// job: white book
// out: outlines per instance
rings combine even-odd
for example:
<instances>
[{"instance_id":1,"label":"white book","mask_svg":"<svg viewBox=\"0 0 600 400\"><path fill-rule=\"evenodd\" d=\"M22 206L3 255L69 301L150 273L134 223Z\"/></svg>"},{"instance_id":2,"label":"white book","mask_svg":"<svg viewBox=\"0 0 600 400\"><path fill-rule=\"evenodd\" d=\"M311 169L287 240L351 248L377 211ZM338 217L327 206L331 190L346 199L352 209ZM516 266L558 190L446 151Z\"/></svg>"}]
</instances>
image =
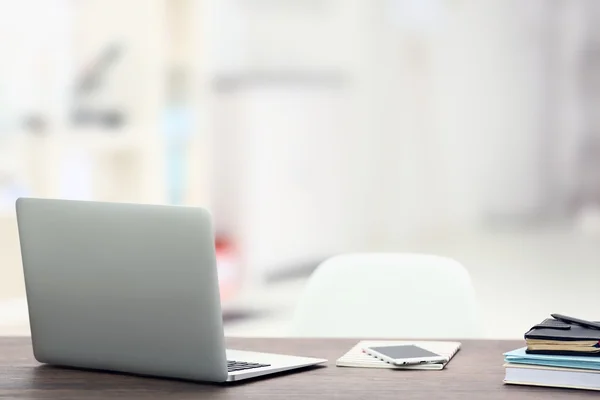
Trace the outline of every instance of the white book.
<instances>
[{"instance_id":1,"label":"white book","mask_svg":"<svg viewBox=\"0 0 600 400\"><path fill-rule=\"evenodd\" d=\"M505 377L504 382L508 384L539 386L555 387L592 390L600 390L600 370L595 370L555 367L537 365L505 363Z\"/></svg>"},{"instance_id":2,"label":"white book","mask_svg":"<svg viewBox=\"0 0 600 400\"><path fill-rule=\"evenodd\" d=\"M375 368L398 369L423 370L442 370L446 365L459 350L461 346L460 342L424 341L361 341L336 361L336 366L341 367ZM367 347L386 346L397 346L400 345L415 345L444 357L449 361L442 363L434 363L398 366L391 364L365 353L363 349Z\"/></svg>"}]
</instances>

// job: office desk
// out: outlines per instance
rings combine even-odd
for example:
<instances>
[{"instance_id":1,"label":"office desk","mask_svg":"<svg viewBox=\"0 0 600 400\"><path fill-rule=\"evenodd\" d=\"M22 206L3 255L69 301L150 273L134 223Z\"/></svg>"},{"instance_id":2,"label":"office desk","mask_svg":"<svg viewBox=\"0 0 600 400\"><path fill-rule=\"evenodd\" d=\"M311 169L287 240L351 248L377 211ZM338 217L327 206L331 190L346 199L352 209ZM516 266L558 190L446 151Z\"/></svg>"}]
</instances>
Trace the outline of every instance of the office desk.
<instances>
[{"instance_id":1,"label":"office desk","mask_svg":"<svg viewBox=\"0 0 600 400\"><path fill-rule=\"evenodd\" d=\"M234 348L328 358L331 362L325 367L319 367L304 371L228 385L204 384L153 378L138 377L121 374L74 370L39 365L33 358L29 338L0 338L0 398L33 399L258 399L371 399L375 400L384 399L404 400L409 399L515 399L547 399L551 396L558 396L562 399L597 398L598 392L589 391L503 385L502 380L504 375L502 353L522 345L522 341L463 341L462 349L443 371L401 371L334 367L335 360L355 344L357 340L325 339L228 339L228 346Z\"/></svg>"}]
</instances>

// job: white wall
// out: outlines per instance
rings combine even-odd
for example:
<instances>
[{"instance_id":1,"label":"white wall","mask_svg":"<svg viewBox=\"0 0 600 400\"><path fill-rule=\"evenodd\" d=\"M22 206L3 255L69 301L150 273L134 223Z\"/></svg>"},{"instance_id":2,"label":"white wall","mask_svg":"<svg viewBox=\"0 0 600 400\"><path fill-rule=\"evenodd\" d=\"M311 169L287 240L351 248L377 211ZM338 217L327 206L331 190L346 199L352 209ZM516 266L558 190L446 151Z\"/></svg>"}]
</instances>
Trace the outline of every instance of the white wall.
<instances>
[{"instance_id":1,"label":"white wall","mask_svg":"<svg viewBox=\"0 0 600 400\"><path fill-rule=\"evenodd\" d=\"M365 146L369 141L360 125L365 125L359 116L365 111L356 94L362 83L357 71L361 66L361 14L363 5L359 2L323 1L321 8L287 2L252 6L238 1L218 2L216 14L225 18L218 28L225 36L216 36L210 47L215 49L209 62L214 76L239 78L243 83L232 89L215 93L213 114L215 161L212 205L219 229L236 233L247 267L258 273L342 251L359 246L369 234L364 227L369 216L364 211L365 186L371 177L367 160L372 154ZM268 80L279 73L301 74L285 77L280 82ZM228 6L237 10L232 14L219 8ZM265 74L266 78L247 77L257 72Z\"/></svg>"},{"instance_id":2,"label":"white wall","mask_svg":"<svg viewBox=\"0 0 600 400\"><path fill-rule=\"evenodd\" d=\"M468 7L450 14L448 31L434 47L436 58L434 78L438 85L436 92L440 138L449 157L446 169L450 174L445 180L456 183L456 187L450 187L449 197L454 200L453 209L473 223L486 214L517 215L527 214L539 207L541 197L540 174L541 162L543 87L543 56L540 44L540 23L534 1L525 6L517 1L464 2Z\"/></svg>"},{"instance_id":3,"label":"white wall","mask_svg":"<svg viewBox=\"0 0 600 400\"><path fill-rule=\"evenodd\" d=\"M541 135L542 77L540 71L543 60L538 48L539 24L533 12L524 12L520 2L470 1L447 7L430 33L399 37L403 27L389 25L380 27L380 51L373 66L383 98L378 116L381 128L378 152L381 163L376 173L386 184L377 189L386 205L380 208L380 236L387 239L386 248L393 248L416 235L474 229L490 214L515 215L527 214L538 207L541 199L540 175L541 157L540 151Z\"/></svg>"},{"instance_id":4,"label":"white wall","mask_svg":"<svg viewBox=\"0 0 600 400\"><path fill-rule=\"evenodd\" d=\"M582 90L585 84L581 79L581 73L584 69L583 63L589 42L586 42L587 31L597 29L587 15L595 10L589 8L594 2L580 1L560 3L553 6L552 30L554 42L547 49L549 64L553 74L549 85L553 95L548 101L549 111L548 120L553 141L549 151L551 158L548 166L552 174L551 181L556 209L566 211L563 207L573 200L585 175L577 159L582 149L584 137L589 133L584 110L586 106Z\"/></svg>"},{"instance_id":5,"label":"white wall","mask_svg":"<svg viewBox=\"0 0 600 400\"><path fill-rule=\"evenodd\" d=\"M232 0L226 3L238 7L235 19L222 23L220 29L231 34L222 43L223 54L216 53L215 71L251 71L293 67L299 70L334 69L349 79L339 92L289 86L250 86L231 95L222 110L236 110L218 116L242 137L240 152L246 164L236 166L245 178L230 184L238 190L230 210L224 195L215 205L223 219L242 221L243 245L253 266L275 265L298 255L319 256L321 252L404 248L415 237L476 228L488 214L521 215L536 209L542 200L541 165L542 59L536 1L526 8L518 1L487 1L439 2L434 27L426 35L399 25L390 14L389 2L360 0L311 2L322 5L308 11L290 3L262 1L244 3ZM223 181L240 177L232 172Z\"/></svg>"}]
</instances>

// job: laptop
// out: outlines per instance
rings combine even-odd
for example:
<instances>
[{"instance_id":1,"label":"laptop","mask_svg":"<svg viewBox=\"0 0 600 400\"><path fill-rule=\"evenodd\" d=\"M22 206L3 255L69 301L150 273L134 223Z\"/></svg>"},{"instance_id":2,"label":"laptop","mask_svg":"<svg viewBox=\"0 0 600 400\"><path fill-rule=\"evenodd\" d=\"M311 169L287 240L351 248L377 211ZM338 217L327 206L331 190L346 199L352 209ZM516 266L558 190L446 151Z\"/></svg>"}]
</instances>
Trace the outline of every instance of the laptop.
<instances>
[{"instance_id":1,"label":"laptop","mask_svg":"<svg viewBox=\"0 0 600 400\"><path fill-rule=\"evenodd\" d=\"M208 382L232 382L326 363L323 359L226 349L218 280L213 229L210 215L205 209L180 206L150 205L67 200L20 198L16 204L17 218L34 356L39 362L54 365Z\"/></svg>"}]
</instances>

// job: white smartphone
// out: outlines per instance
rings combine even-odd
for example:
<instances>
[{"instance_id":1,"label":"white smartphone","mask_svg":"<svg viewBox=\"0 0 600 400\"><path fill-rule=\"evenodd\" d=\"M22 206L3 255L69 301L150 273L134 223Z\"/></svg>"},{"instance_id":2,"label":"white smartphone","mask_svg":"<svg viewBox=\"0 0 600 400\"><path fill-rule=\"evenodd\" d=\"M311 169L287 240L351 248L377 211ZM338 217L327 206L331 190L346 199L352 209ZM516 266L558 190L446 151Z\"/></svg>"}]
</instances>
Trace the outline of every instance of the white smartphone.
<instances>
[{"instance_id":1,"label":"white smartphone","mask_svg":"<svg viewBox=\"0 0 600 400\"><path fill-rule=\"evenodd\" d=\"M396 345L394 346L388 346L368 347L363 349L364 352L372 356L394 365L413 365L429 363L435 363L448 362L447 357L445 357L422 348L415 345Z\"/></svg>"}]
</instances>

